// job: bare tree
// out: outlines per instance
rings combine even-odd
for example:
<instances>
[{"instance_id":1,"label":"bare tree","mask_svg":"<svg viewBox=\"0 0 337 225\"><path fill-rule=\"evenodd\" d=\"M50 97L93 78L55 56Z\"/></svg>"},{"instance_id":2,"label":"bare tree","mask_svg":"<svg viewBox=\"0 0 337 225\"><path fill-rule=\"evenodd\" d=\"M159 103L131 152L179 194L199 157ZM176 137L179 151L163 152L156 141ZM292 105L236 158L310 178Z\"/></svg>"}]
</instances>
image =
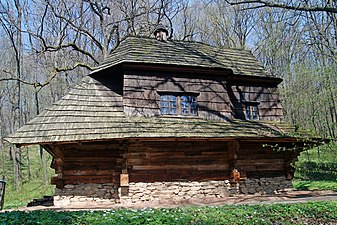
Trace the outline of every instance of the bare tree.
<instances>
[{"instance_id":1,"label":"bare tree","mask_svg":"<svg viewBox=\"0 0 337 225\"><path fill-rule=\"evenodd\" d=\"M302 0L296 1L289 1L288 4L283 2L284 1L276 1L254 0L232 1L226 0L226 2L234 6L235 5L244 5L247 7L244 9L255 9L267 7L284 9L291 10L299 11L312 12L320 12L337 13L337 8L334 6L327 4L324 3L324 1L318 2L320 1L306 1Z\"/></svg>"}]
</instances>

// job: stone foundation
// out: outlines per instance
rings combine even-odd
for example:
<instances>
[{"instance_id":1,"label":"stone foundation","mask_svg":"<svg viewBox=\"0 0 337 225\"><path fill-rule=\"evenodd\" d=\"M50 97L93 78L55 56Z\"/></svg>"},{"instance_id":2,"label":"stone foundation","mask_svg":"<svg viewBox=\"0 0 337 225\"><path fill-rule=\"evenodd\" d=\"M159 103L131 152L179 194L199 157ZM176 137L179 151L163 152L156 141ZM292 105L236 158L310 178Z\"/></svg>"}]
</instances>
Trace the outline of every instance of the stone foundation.
<instances>
[{"instance_id":1,"label":"stone foundation","mask_svg":"<svg viewBox=\"0 0 337 225\"><path fill-rule=\"evenodd\" d=\"M82 205L84 206L90 204L114 204L119 203L119 197L117 191L117 189L113 183L108 183L104 184L89 184L65 185L63 189L56 188L54 199L54 205L57 207L65 207L75 205L80 207Z\"/></svg>"},{"instance_id":2,"label":"stone foundation","mask_svg":"<svg viewBox=\"0 0 337 225\"><path fill-rule=\"evenodd\" d=\"M239 182L238 186L239 190L239 194L257 194L255 193L262 194L275 194L281 191L292 188L292 181L288 180L284 177L276 177L272 178L268 178L252 179L252 178L244 180Z\"/></svg>"},{"instance_id":3,"label":"stone foundation","mask_svg":"<svg viewBox=\"0 0 337 225\"><path fill-rule=\"evenodd\" d=\"M112 183L104 184L89 184L67 185L62 189L56 189L54 200L55 207L64 207L71 206L76 203L77 206L87 206L93 204L102 204L106 205L119 203L124 204L143 203L148 202L159 203L174 203L187 202L193 199L200 201L204 198L222 198L235 195L244 194L274 194L292 187L292 182L284 177L249 179L243 180L238 183L231 184L228 180L222 181L188 182L178 182L130 183L128 187L115 187Z\"/></svg>"},{"instance_id":4,"label":"stone foundation","mask_svg":"<svg viewBox=\"0 0 337 225\"><path fill-rule=\"evenodd\" d=\"M159 203L166 202L180 202L188 200L194 198L198 199L207 198L221 198L229 196L230 184L228 180L225 181L218 181L196 182L165 182L143 183L130 183L129 185L128 196L121 196L121 203L123 203L155 202ZM119 189L119 193L121 193L121 189Z\"/></svg>"}]
</instances>

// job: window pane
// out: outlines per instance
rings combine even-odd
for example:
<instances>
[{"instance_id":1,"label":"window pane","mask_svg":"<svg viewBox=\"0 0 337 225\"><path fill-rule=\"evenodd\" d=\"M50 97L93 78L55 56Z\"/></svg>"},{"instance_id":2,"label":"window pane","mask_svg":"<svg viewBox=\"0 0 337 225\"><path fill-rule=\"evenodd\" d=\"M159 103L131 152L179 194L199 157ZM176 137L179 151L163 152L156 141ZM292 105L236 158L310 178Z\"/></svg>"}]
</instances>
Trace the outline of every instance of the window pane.
<instances>
[{"instance_id":1,"label":"window pane","mask_svg":"<svg viewBox=\"0 0 337 225\"><path fill-rule=\"evenodd\" d=\"M258 107L256 106L252 106L252 119L254 120L258 120Z\"/></svg>"},{"instance_id":2,"label":"window pane","mask_svg":"<svg viewBox=\"0 0 337 225\"><path fill-rule=\"evenodd\" d=\"M169 114L169 96L165 95L161 96L160 95L161 104L160 102L161 106L161 114Z\"/></svg>"},{"instance_id":3,"label":"window pane","mask_svg":"<svg viewBox=\"0 0 337 225\"><path fill-rule=\"evenodd\" d=\"M161 114L168 114L168 108L163 108L162 106L161 110Z\"/></svg>"},{"instance_id":4,"label":"window pane","mask_svg":"<svg viewBox=\"0 0 337 225\"><path fill-rule=\"evenodd\" d=\"M166 95L162 95L161 97L160 95L160 100L163 101L167 101L168 96Z\"/></svg>"},{"instance_id":5,"label":"window pane","mask_svg":"<svg viewBox=\"0 0 337 225\"><path fill-rule=\"evenodd\" d=\"M191 114L196 115L197 113L197 104L196 97L192 96L190 98L190 104Z\"/></svg>"},{"instance_id":6,"label":"window pane","mask_svg":"<svg viewBox=\"0 0 337 225\"><path fill-rule=\"evenodd\" d=\"M175 115L176 113L176 108L170 108L170 113L169 114Z\"/></svg>"},{"instance_id":7,"label":"window pane","mask_svg":"<svg viewBox=\"0 0 337 225\"><path fill-rule=\"evenodd\" d=\"M176 111L177 105L177 97L175 96L170 95L169 97L170 101L169 108L169 114L174 114L175 116L177 109Z\"/></svg>"},{"instance_id":8,"label":"window pane","mask_svg":"<svg viewBox=\"0 0 337 225\"><path fill-rule=\"evenodd\" d=\"M181 96L181 113L184 115L189 114L189 97L187 96Z\"/></svg>"},{"instance_id":9,"label":"window pane","mask_svg":"<svg viewBox=\"0 0 337 225\"><path fill-rule=\"evenodd\" d=\"M249 120L251 119L251 115L250 106L246 105L248 106L244 106L246 107L246 119Z\"/></svg>"},{"instance_id":10,"label":"window pane","mask_svg":"<svg viewBox=\"0 0 337 225\"><path fill-rule=\"evenodd\" d=\"M176 96L170 95L169 97L170 101L176 101Z\"/></svg>"}]
</instances>

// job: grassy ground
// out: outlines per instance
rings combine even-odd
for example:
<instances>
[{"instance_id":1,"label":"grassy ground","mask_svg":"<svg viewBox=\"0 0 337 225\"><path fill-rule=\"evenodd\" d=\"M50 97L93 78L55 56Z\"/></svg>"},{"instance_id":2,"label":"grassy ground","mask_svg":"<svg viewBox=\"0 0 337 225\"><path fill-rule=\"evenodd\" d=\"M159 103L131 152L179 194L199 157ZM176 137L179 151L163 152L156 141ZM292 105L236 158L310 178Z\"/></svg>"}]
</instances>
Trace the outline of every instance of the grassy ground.
<instances>
[{"instance_id":1,"label":"grassy ground","mask_svg":"<svg viewBox=\"0 0 337 225\"><path fill-rule=\"evenodd\" d=\"M335 181L312 181L294 180L293 183L293 187L298 190L330 190L337 191L337 182Z\"/></svg>"},{"instance_id":2,"label":"grassy ground","mask_svg":"<svg viewBox=\"0 0 337 225\"><path fill-rule=\"evenodd\" d=\"M116 224L120 225L125 224L192 224L282 224L320 224L333 223L337 222L337 202L331 201L325 202L313 202L298 204L294 204L256 205L252 206L242 205L238 206L190 207L185 207L166 209L117 210L93 211L64 212L46 211L21 212L15 211L0 214L0 221L4 224L77 224L85 225L88 224Z\"/></svg>"},{"instance_id":3,"label":"grassy ground","mask_svg":"<svg viewBox=\"0 0 337 225\"><path fill-rule=\"evenodd\" d=\"M295 176L293 183L294 188L301 190L332 190L337 191L337 145L328 145L322 146L319 148L315 148L301 153L298 159L298 161L295 165L296 169Z\"/></svg>"},{"instance_id":4,"label":"grassy ground","mask_svg":"<svg viewBox=\"0 0 337 225\"><path fill-rule=\"evenodd\" d=\"M50 178L54 172L50 167L51 159L51 155L46 155L47 163L47 167L48 179L46 183L43 174L43 170L42 163L40 158L38 146L29 147L28 152L29 157L30 161L30 169L31 173L28 177L27 157L26 148L22 148L22 186L18 189L14 188L13 166L12 162L9 157L8 151L8 146L4 147L5 152L4 157L5 155L4 166L5 170L1 173L6 175L6 185L5 200L4 209L15 208L25 206L31 201L35 198L41 198L45 195L53 195L55 187L49 184ZM1 165L3 163L1 160Z\"/></svg>"}]
</instances>

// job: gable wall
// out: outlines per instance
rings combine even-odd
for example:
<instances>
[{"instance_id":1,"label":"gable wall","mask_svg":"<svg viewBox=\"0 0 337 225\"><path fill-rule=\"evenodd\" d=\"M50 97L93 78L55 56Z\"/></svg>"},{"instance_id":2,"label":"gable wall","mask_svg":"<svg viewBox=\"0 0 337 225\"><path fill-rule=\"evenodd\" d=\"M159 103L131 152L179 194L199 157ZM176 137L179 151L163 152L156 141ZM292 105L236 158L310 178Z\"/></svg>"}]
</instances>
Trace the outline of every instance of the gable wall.
<instances>
[{"instance_id":1,"label":"gable wall","mask_svg":"<svg viewBox=\"0 0 337 225\"><path fill-rule=\"evenodd\" d=\"M148 116L153 116L160 115L160 96L158 91L191 92L199 94L197 98L198 104L198 116L205 119L216 120L244 119L244 106L241 101L256 101L260 102L259 107L260 120L274 120L279 121L283 119L283 114L277 87L264 86L260 84L249 84L237 83L226 81L226 76L221 76L172 72L138 71L126 70L124 77L124 85L123 98L124 110L127 115Z\"/></svg>"}]
</instances>

